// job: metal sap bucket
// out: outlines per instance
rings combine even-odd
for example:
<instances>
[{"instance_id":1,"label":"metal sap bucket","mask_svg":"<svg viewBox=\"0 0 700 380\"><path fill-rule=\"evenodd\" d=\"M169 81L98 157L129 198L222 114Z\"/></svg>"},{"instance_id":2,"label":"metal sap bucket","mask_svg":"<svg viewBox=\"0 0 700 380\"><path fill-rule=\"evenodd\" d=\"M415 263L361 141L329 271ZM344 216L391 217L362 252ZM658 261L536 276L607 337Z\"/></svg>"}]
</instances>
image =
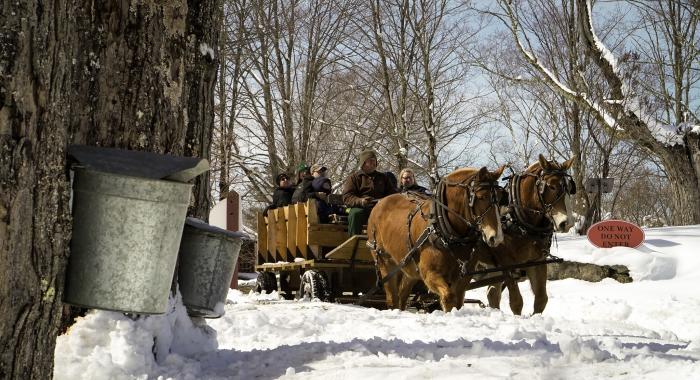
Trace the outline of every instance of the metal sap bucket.
<instances>
[{"instance_id":1,"label":"metal sap bucket","mask_svg":"<svg viewBox=\"0 0 700 380\"><path fill-rule=\"evenodd\" d=\"M73 193L73 235L66 280L65 302L82 307L146 314L164 313L167 307L169 292L174 272L192 185L186 183L121 175L75 167Z\"/></svg>"},{"instance_id":2,"label":"metal sap bucket","mask_svg":"<svg viewBox=\"0 0 700 380\"><path fill-rule=\"evenodd\" d=\"M233 232L212 226L194 218L187 218L180 246L178 269L178 281L184 304L190 315L209 318L217 318L223 315L223 308L232 278L244 235L239 232Z\"/></svg>"}]
</instances>

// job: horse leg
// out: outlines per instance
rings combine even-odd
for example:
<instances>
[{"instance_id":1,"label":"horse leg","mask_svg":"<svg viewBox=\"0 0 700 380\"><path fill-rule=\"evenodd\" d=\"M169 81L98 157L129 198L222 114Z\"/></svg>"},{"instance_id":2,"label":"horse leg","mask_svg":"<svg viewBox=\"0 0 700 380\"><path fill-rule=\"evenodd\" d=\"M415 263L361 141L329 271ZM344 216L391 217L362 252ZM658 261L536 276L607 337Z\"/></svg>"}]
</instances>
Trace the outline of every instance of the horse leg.
<instances>
[{"instance_id":1,"label":"horse leg","mask_svg":"<svg viewBox=\"0 0 700 380\"><path fill-rule=\"evenodd\" d=\"M500 304L502 292L502 283L499 283L488 286L487 291L487 296L489 307L496 309L500 309Z\"/></svg>"},{"instance_id":2,"label":"horse leg","mask_svg":"<svg viewBox=\"0 0 700 380\"><path fill-rule=\"evenodd\" d=\"M542 313L545 308L548 301L548 297L546 288L547 276L547 265L540 265L528 269L527 273L534 296L534 313Z\"/></svg>"},{"instance_id":3,"label":"horse leg","mask_svg":"<svg viewBox=\"0 0 700 380\"><path fill-rule=\"evenodd\" d=\"M448 312L455 308L460 306L452 290L441 274L430 271L422 271L423 275L423 280L428 288L440 297L441 306L444 312Z\"/></svg>"},{"instance_id":4,"label":"horse leg","mask_svg":"<svg viewBox=\"0 0 700 380\"><path fill-rule=\"evenodd\" d=\"M399 306L399 281L403 273L399 272L399 273L394 274L394 276L384 283L384 292L386 295L386 307L390 309L397 309ZM382 273L382 278L386 277L389 274L390 270L383 270Z\"/></svg>"},{"instance_id":5,"label":"horse leg","mask_svg":"<svg viewBox=\"0 0 700 380\"><path fill-rule=\"evenodd\" d=\"M399 272L383 284L384 289L385 293L387 308L393 309L398 307L398 281L402 273ZM390 273L391 269L387 268L386 264L382 260L378 263L379 265L380 273L383 279Z\"/></svg>"},{"instance_id":6,"label":"horse leg","mask_svg":"<svg viewBox=\"0 0 700 380\"><path fill-rule=\"evenodd\" d=\"M399 304L399 310L406 310L407 306L408 299L411 291L418 280L410 277L406 275L404 275L401 281L399 288L398 300Z\"/></svg>"},{"instance_id":7,"label":"horse leg","mask_svg":"<svg viewBox=\"0 0 700 380\"><path fill-rule=\"evenodd\" d=\"M506 286L509 291L509 304L512 311L514 315L521 315L522 310L523 306L523 299L517 282L513 280L513 278L509 276L505 281Z\"/></svg>"}]
</instances>

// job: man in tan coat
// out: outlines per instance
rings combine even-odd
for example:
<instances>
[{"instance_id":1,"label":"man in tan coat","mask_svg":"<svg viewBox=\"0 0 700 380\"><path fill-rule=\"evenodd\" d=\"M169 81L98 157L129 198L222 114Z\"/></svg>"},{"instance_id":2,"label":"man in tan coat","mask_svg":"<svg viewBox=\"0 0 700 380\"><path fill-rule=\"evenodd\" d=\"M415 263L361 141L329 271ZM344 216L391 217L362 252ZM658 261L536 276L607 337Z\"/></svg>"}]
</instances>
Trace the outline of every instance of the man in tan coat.
<instances>
[{"instance_id":1,"label":"man in tan coat","mask_svg":"<svg viewBox=\"0 0 700 380\"><path fill-rule=\"evenodd\" d=\"M348 214L348 232L351 236L362 233L362 226L366 224L372 208L380 198L397 192L396 188L393 186L385 174L376 170L378 165L376 153L372 150L365 150L360 154L358 162L359 170L351 175L345 180L342 193L343 203L350 207Z\"/></svg>"}]
</instances>

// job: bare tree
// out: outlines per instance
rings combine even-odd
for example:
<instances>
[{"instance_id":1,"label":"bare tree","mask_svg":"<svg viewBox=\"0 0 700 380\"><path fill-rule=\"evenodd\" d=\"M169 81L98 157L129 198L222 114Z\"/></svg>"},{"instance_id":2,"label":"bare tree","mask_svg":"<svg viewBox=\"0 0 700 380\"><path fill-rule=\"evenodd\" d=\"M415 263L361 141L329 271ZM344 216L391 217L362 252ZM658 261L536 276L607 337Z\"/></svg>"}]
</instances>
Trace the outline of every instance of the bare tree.
<instances>
[{"instance_id":1,"label":"bare tree","mask_svg":"<svg viewBox=\"0 0 700 380\"><path fill-rule=\"evenodd\" d=\"M414 166L421 173L427 174L433 185L439 179L441 170L452 168L454 160L464 151L451 151L447 146L457 141L464 144L484 117L483 112L472 104L476 100L463 93L471 78L462 50L469 48L472 34L464 21L466 7L462 4L444 1L424 0L397 0L385 2L369 1L369 13L358 19L358 24L371 22L372 30L365 30L364 39L360 43L369 54L364 55L368 66L376 68L368 72L366 81L375 83L382 95L382 108L376 125L384 132L382 142L390 156L395 158L393 168L397 170L407 166Z\"/></svg>"},{"instance_id":2,"label":"bare tree","mask_svg":"<svg viewBox=\"0 0 700 380\"><path fill-rule=\"evenodd\" d=\"M698 158L698 134L694 133L684 117L696 117L690 112L683 113L676 110L688 110L690 103L681 90L696 83L685 74L692 71L698 60L686 60L682 58L683 69L668 70L666 64L655 66L664 68L662 75L682 84L674 90L673 100L666 99L664 103L673 105L673 112L666 110L671 119L660 117L664 114L647 101L642 86L634 86L634 82L630 80L630 73L623 70L613 54L597 36L593 23L590 2L583 0L577 0L575 7L575 20L581 31L583 45L579 56L584 55L592 64L588 67L576 66L577 72L594 71L597 78L601 78L601 83L588 81L584 75L579 75L575 81L569 81L552 70L547 61L537 55L532 41L540 41L538 35L530 29L525 29L523 25L528 21L523 18L519 8L510 1L501 1L504 20L522 56L550 88L591 113L608 132L615 131L619 137L641 147L660 159L668 176L673 191L674 209L674 223L681 224L696 223L700 221L700 193L698 189L698 177L700 173ZM673 6L657 8L663 12L676 15L668 20L678 32L669 34L674 38L661 44L671 46L676 41L677 56L684 57L693 56L689 46L697 43L693 28L687 28L688 23L697 25L697 14L681 1L662 2ZM663 126L672 125L672 129Z\"/></svg>"},{"instance_id":3,"label":"bare tree","mask_svg":"<svg viewBox=\"0 0 700 380\"><path fill-rule=\"evenodd\" d=\"M219 87L219 128L229 137L218 152L222 166L221 172L229 177L240 176L246 180L249 199L268 201L272 179L279 173L293 171L297 164L329 159L336 163L339 156L328 154L328 149L318 149L326 137L342 140L353 138L347 131L349 121L343 115L352 113L353 107L335 107L335 103L344 98L349 91L339 88L352 73L352 62L342 51L344 39L356 2L252 0L226 3L230 11L226 16L228 40L227 49L228 57ZM230 180L219 188L230 186Z\"/></svg>"}]
</instances>

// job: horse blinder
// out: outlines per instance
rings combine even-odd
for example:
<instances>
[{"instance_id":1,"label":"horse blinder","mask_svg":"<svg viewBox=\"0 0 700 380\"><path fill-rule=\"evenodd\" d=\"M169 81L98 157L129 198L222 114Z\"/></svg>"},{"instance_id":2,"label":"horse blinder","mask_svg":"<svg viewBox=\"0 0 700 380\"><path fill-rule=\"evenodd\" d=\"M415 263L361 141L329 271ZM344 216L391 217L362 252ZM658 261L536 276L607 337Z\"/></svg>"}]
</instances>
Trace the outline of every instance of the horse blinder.
<instances>
[{"instance_id":1,"label":"horse blinder","mask_svg":"<svg viewBox=\"0 0 700 380\"><path fill-rule=\"evenodd\" d=\"M562 192L566 192L570 195L576 194L576 186L575 182L571 176L567 173L562 171L553 171L549 172L543 171L542 175L539 176L538 176L536 184L540 196L544 195L546 185L548 185L544 179L543 175L548 174L556 175L560 176L563 180L562 188Z\"/></svg>"},{"instance_id":2,"label":"horse blinder","mask_svg":"<svg viewBox=\"0 0 700 380\"><path fill-rule=\"evenodd\" d=\"M501 202L504 195L505 190L500 186L496 183L484 182L475 183L477 182L472 181L469 186L469 207L472 208L474 207L476 196L476 190L483 188L489 188L490 192L489 202L493 205L499 205Z\"/></svg>"}]
</instances>

